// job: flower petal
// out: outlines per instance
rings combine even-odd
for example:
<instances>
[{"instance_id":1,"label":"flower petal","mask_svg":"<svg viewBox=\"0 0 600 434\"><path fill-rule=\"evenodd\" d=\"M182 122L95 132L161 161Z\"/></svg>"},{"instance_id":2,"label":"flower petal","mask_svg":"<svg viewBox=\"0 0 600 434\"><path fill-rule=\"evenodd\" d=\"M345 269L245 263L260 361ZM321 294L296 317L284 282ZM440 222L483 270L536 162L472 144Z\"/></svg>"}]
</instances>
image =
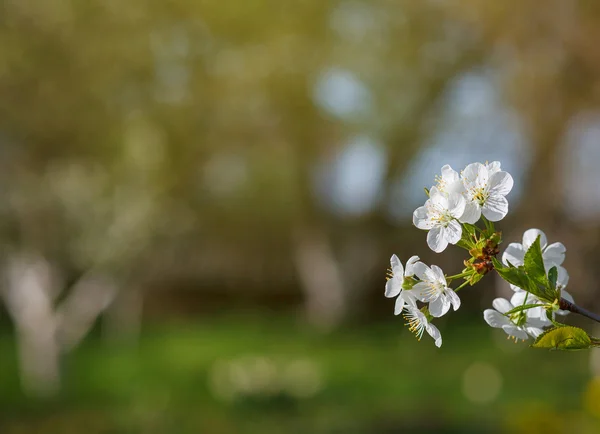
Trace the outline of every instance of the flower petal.
<instances>
[{"instance_id":1,"label":"flower petal","mask_svg":"<svg viewBox=\"0 0 600 434\"><path fill-rule=\"evenodd\" d=\"M510 320L497 311L493 309L486 309L484 312L484 320L492 327L496 328L500 328L505 325L510 325Z\"/></svg>"},{"instance_id":2,"label":"flower petal","mask_svg":"<svg viewBox=\"0 0 600 434\"><path fill-rule=\"evenodd\" d=\"M534 304L539 302L539 299L530 293L529 293L525 291L521 291L514 293L510 300L510 304L511 304L516 307L524 304L526 299L527 300L527 304Z\"/></svg>"},{"instance_id":3,"label":"flower petal","mask_svg":"<svg viewBox=\"0 0 600 434\"><path fill-rule=\"evenodd\" d=\"M441 169L442 180L447 184L452 183L459 180L460 177L457 171L454 170L450 165L446 164Z\"/></svg>"},{"instance_id":4,"label":"flower petal","mask_svg":"<svg viewBox=\"0 0 600 434\"><path fill-rule=\"evenodd\" d=\"M512 176L508 173L503 171L498 171L490 175L488 186L489 186L489 192L493 195L498 195L505 196L510 193L513 187L514 183Z\"/></svg>"},{"instance_id":5,"label":"flower petal","mask_svg":"<svg viewBox=\"0 0 600 434\"><path fill-rule=\"evenodd\" d=\"M459 297L456 293L456 292L451 289L449 289L445 292L449 300L452 305L454 311L458 310L461 304L461 301Z\"/></svg>"},{"instance_id":6,"label":"flower petal","mask_svg":"<svg viewBox=\"0 0 600 434\"><path fill-rule=\"evenodd\" d=\"M462 216L466 207L466 203L465 199L461 194L452 192L448 194L448 210L449 214L453 216L454 218L458 218Z\"/></svg>"},{"instance_id":7,"label":"flower petal","mask_svg":"<svg viewBox=\"0 0 600 434\"><path fill-rule=\"evenodd\" d=\"M457 220L452 220L447 225L444 232L446 240L451 244L455 244L459 242L462 236L462 227Z\"/></svg>"},{"instance_id":8,"label":"flower petal","mask_svg":"<svg viewBox=\"0 0 600 434\"><path fill-rule=\"evenodd\" d=\"M552 325L551 321L548 319L544 310L543 314L544 313L543 317L535 318L528 318L525 327L529 327L542 328L546 326Z\"/></svg>"},{"instance_id":9,"label":"flower petal","mask_svg":"<svg viewBox=\"0 0 600 434\"><path fill-rule=\"evenodd\" d=\"M544 330L540 328L527 326L525 329L528 334L534 338L536 338L544 332Z\"/></svg>"},{"instance_id":10,"label":"flower petal","mask_svg":"<svg viewBox=\"0 0 600 434\"><path fill-rule=\"evenodd\" d=\"M413 265L412 269L415 275L421 280L426 282L427 281L431 281L433 280L435 275L434 274L432 270L427 265L422 262L417 262Z\"/></svg>"},{"instance_id":11,"label":"flower petal","mask_svg":"<svg viewBox=\"0 0 600 434\"><path fill-rule=\"evenodd\" d=\"M526 252L540 235L540 239L541 249L545 249L547 245L547 238L544 232L538 229L533 228L526 231L523 236L523 247Z\"/></svg>"},{"instance_id":12,"label":"flower petal","mask_svg":"<svg viewBox=\"0 0 600 434\"><path fill-rule=\"evenodd\" d=\"M450 301L445 296L441 295L434 300L429 303L429 310L430 314L434 317L440 317L444 315L449 311L450 307Z\"/></svg>"},{"instance_id":13,"label":"flower petal","mask_svg":"<svg viewBox=\"0 0 600 434\"><path fill-rule=\"evenodd\" d=\"M413 256L407 261L404 275L407 277L412 277L414 274L414 264L420 260L421 259L417 256Z\"/></svg>"},{"instance_id":14,"label":"flower petal","mask_svg":"<svg viewBox=\"0 0 600 434\"><path fill-rule=\"evenodd\" d=\"M438 296L438 295L431 291L430 292L430 287L428 283L424 282L419 282L412 288L411 293L420 301L427 303L433 299Z\"/></svg>"},{"instance_id":15,"label":"flower petal","mask_svg":"<svg viewBox=\"0 0 600 434\"><path fill-rule=\"evenodd\" d=\"M427 243L431 250L437 253L440 253L444 251L448 245L448 242L444 235L445 235L444 227L433 227L428 233L427 238Z\"/></svg>"},{"instance_id":16,"label":"flower petal","mask_svg":"<svg viewBox=\"0 0 600 434\"><path fill-rule=\"evenodd\" d=\"M482 207L482 212L485 217L492 222L496 222L501 220L507 215L509 207L507 199L503 196L499 195L490 195L486 200Z\"/></svg>"},{"instance_id":17,"label":"flower petal","mask_svg":"<svg viewBox=\"0 0 600 434\"><path fill-rule=\"evenodd\" d=\"M523 289L516 286L516 285L511 284L509 285L511 289L515 292L524 292L524 290Z\"/></svg>"},{"instance_id":18,"label":"flower petal","mask_svg":"<svg viewBox=\"0 0 600 434\"><path fill-rule=\"evenodd\" d=\"M432 265L431 268L432 271L434 276L434 280L437 282L442 283L445 287L447 283L446 278L443 271L440 267L436 265Z\"/></svg>"},{"instance_id":19,"label":"flower petal","mask_svg":"<svg viewBox=\"0 0 600 434\"><path fill-rule=\"evenodd\" d=\"M442 344L442 337L440 332L438 328L432 324L428 323L425 326L427 333L434 339L436 347L440 348Z\"/></svg>"},{"instance_id":20,"label":"flower petal","mask_svg":"<svg viewBox=\"0 0 600 434\"><path fill-rule=\"evenodd\" d=\"M402 311L404 309L406 302L404 298L405 297L399 296L396 300L394 311L394 315L399 315Z\"/></svg>"},{"instance_id":21,"label":"flower petal","mask_svg":"<svg viewBox=\"0 0 600 434\"><path fill-rule=\"evenodd\" d=\"M448 209L448 199L446 195L439 191L437 187L432 187L430 191L430 199L432 204L436 207L444 210Z\"/></svg>"},{"instance_id":22,"label":"flower petal","mask_svg":"<svg viewBox=\"0 0 600 434\"><path fill-rule=\"evenodd\" d=\"M396 276L403 276L404 274L404 268L401 262L395 253L390 260L392 271L395 277Z\"/></svg>"},{"instance_id":23,"label":"flower petal","mask_svg":"<svg viewBox=\"0 0 600 434\"><path fill-rule=\"evenodd\" d=\"M557 281L557 286L563 288L564 288L568 285L570 277L567 271L564 267L560 266L557 267L558 272Z\"/></svg>"},{"instance_id":24,"label":"flower petal","mask_svg":"<svg viewBox=\"0 0 600 434\"><path fill-rule=\"evenodd\" d=\"M464 211L461 217L459 217L460 222L465 223L474 224L478 222L481 216L481 206L477 202L473 201L466 202Z\"/></svg>"},{"instance_id":25,"label":"flower petal","mask_svg":"<svg viewBox=\"0 0 600 434\"><path fill-rule=\"evenodd\" d=\"M509 262L515 266L519 266L524 264L524 257L526 252L524 249L522 244L516 243L510 243L503 254L502 261L507 267Z\"/></svg>"},{"instance_id":26,"label":"flower petal","mask_svg":"<svg viewBox=\"0 0 600 434\"><path fill-rule=\"evenodd\" d=\"M427 206L421 206L414 211L413 216L413 224L418 228L423 230L427 230L431 229L434 225L433 221L429 218Z\"/></svg>"},{"instance_id":27,"label":"flower petal","mask_svg":"<svg viewBox=\"0 0 600 434\"><path fill-rule=\"evenodd\" d=\"M502 329L510 336L516 337L518 339L524 340L528 340L529 336L525 331L520 328L516 326L511 324L512 325L508 325L502 326Z\"/></svg>"},{"instance_id":28,"label":"flower petal","mask_svg":"<svg viewBox=\"0 0 600 434\"><path fill-rule=\"evenodd\" d=\"M395 276L386 282L384 295L388 298L392 298L398 296L402 290L403 278Z\"/></svg>"},{"instance_id":29,"label":"flower petal","mask_svg":"<svg viewBox=\"0 0 600 434\"><path fill-rule=\"evenodd\" d=\"M489 176L487 168L483 164L479 163L472 163L467 166L464 170L462 174L463 180L467 189L467 190L484 188L488 181Z\"/></svg>"},{"instance_id":30,"label":"flower petal","mask_svg":"<svg viewBox=\"0 0 600 434\"><path fill-rule=\"evenodd\" d=\"M495 161L485 165L489 172L491 176L492 174L501 170L501 164L499 161Z\"/></svg>"},{"instance_id":31,"label":"flower petal","mask_svg":"<svg viewBox=\"0 0 600 434\"><path fill-rule=\"evenodd\" d=\"M566 248L561 242L557 242L547 246L543 253L543 258L545 266L549 269L555 266L560 266L564 262L566 253Z\"/></svg>"},{"instance_id":32,"label":"flower petal","mask_svg":"<svg viewBox=\"0 0 600 434\"><path fill-rule=\"evenodd\" d=\"M502 314L503 314L509 311L515 307L507 300L503 298L497 298L495 299L494 299L492 304L495 309Z\"/></svg>"}]
</instances>

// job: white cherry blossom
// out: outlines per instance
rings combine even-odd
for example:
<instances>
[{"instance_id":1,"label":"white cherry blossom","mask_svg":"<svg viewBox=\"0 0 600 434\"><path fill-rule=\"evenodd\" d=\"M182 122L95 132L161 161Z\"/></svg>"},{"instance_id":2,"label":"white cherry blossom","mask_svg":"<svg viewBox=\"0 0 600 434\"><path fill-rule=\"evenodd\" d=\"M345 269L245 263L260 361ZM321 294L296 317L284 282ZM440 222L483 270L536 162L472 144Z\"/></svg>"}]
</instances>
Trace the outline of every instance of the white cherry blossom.
<instances>
[{"instance_id":1,"label":"white cherry blossom","mask_svg":"<svg viewBox=\"0 0 600 434\"><path fill-rule=\"evenodd\" d=\"M526 253L538 237L540 237L540 243L542 250L542 256L546 272L556 266L558 271L557 286L560 288L565 288L569 280L569 275L565 268L561 266L565 259L566 252L566 248L562 243L558 242L548 245L547 237L543 231L534 228L528 230L524 233L522 243L513 243L509 244L502 256L503 263L508 266L509 263L515 266L519 266L524 265L524 258ZM572 300L571 296L567 291L563 291L563 298ZM511 289L517 292L524 291L520 288L511 284Z\"/></svg>"},{"instance_id":2,"label":"white cherry blossom","mask_svg":"<svg viewBox=\"0 0 600 434\"><path fill-rule=\"evenodd\" d=\"M515 307L510 301L502 298L496 298L493 302L494 309L486 309L484 312L484 319L491 327L503 329L508 336L518 340L526 340L531 336L535 338L539 336L543 331L543 327L548 323L538 318L533 318L528 316L526 311L517 312L508 316L503 315Z\"/></svg>"},{"instance_id":3,"label":"white cherry blossom","mask_svg":"<svg viewBox=\"0 0 600 434\"><path fill-rule=\"evenodd\" d=\"M462 195L466 191L459 173L453 169L450 165L444 165L441 170L441 176L436 176L436 187L440 192L448 194L453 192L458 193Z\"/></svg>"},{"instance_id":4,"label":"white cherry blossom","mask_svg":"<svg viewBox=\"0 0 600 434\"><path fill-rule=\"evenodd\" d=\"M489 221L496 222L502 220L508 212L508 202L505 196L512 190L513 184L513 177L508 173L500 170L500 164L496 162L486 165L479 163L473 163L468 165L461 174L461 178L466 191L465 196L467 201L464 213L461 217L462 222L474 224L479 220L482 213Z\"/></svg>"},{"instance_id":5,"label":"white cherry blossom","mask_svg":"<svg viewBox=\"0 0 600 434\"><path fill-rule=\"evenodd\" d=\"M439 329L428 321L426 315L415 306L407 305L405 308L403 316L408 322L409 330L415 334L419 340L420 340L425 330L433 338L437 347L441 347L442 343L442 338Z\"/></svg>"},{"instance_id":6,"label":"white cherry blossom","mask_svg":"<svg viewBox=\"0 0 600 434\"><path fill-rule=\"evenodd\" d=\"M501 164L499 161L495 161L490 163L487 162L484 164L485 166L488 170L490 174L492 174L501 170Z\"/></svg>"},{"instance_id":7,"label":"white cherry blossom","mask_svg":"<svg viewBox=\"0 0 600 434\"><path fill-rule=\"evenodd\" d=\"M553 266L560 267L565 260L566 248L562 243L558 242L549 245L547 238L544 232L538 229L533 228L526 231L523 235L522 243L510 243L503 254L502 261L507 266L509 262L516 266L524 265L524 258L526 253L539 236L542 252L543 262L548 272Z\"/></svg>"},{"instance_id":8,"label":"white cherry blossom","mask_svg":"<svg viewBox=\"0 0 600 434\"><path fill-rule=\"evenodd\" d=\"M421 281L414 286L412 290L418 300L429 304L429 311L433 317L440 317L447 313L452 305L455 312L460 306L461 302L459 297L452 289L448 287L444 272L437 266L432 264L431 268L421 262L417 262L414 266L414 273Z\"/></svg>"},{"instance_id":9,"label":"white cherry blossom","mask_svg":"<svg viewBox=\"0 0 600 434\"><path fill-rule=\"evenodd\" d=\"M385 287L385 297L392 298L397 297L395 305L395 315L399 315L404 308L405 304L410 304L415 305L415 296L413 295L413 291L404 289L403 286L407 277L412 277L414 274L414 264L419 260L419 256L413 256L406 262L406 268L404 267L398 257L394 254L390 259L391 269L390 275Z\"/></svg>"},{"instance_id":10,"label":"white cherry blossom","mask_svg":"<svg viewBox=\"0 0 600 434\"><path fill-rule=\"evenodd\" d=\"M531 304L544 303L541 300L532 294L512 285L511 288L516 289L515 293L511 299L511 303L516 306L524 304ZM561 297L574 304L574 300L571 294L567 291L565 289L567 285L569 277L564 268L560 267L557 282L557 287L561 292ZM546 315L545 309L541 308L535 308L527 311L529 317L537 317L543 321L547 321L549 326L551 324ZM566 310L557 310L555 313L562 316L568 315L570 312ZM560 270L565 271L562 274Z\"/></svg>"},{"instance_id":11,"label":"white cherry blossom","mask_svg":"<svg viewBox=\"0 0 600 434\"><path fill-rule=\"evenodd\" d=\"M413 223L418 229L428 230L427 241L428 245L434 252L439 253L445 250L448 244L455 244L461 239L462 233L462 227L457 219L462 216L465 209L465 198L460 194L455 192L445 193L440 192L437 187L433 187L430 192L430 197L426 202L424 206L418 208L413 214Z\"/></svg>"},{"instance_id":12,"label":"white cherry blossom","mask_svg":"<svg viewBox=\"0 0 600 434\"><path fill-rule=\"evenodd\" d=\"M525 291L521 291L513 294L511 298L510 303L514 306L521 306L525 304L546 304L534 295ZM546 310L542 307L535 307L537 308L528 309L522 312L530 319L536 319L543 323L546 327L552 325L552 323L548 318L546 314Z\"/></svg>"}]
</instances>

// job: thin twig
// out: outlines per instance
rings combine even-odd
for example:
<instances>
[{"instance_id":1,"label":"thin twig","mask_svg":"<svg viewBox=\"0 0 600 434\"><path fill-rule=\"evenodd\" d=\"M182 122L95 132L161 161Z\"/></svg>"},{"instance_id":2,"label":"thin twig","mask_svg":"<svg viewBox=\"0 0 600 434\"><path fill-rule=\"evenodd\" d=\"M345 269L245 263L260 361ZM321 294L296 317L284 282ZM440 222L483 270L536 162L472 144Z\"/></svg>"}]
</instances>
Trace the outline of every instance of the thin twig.
<instances>
[{"instance_id":1,"label":"thin twig","mask_svg":"<svg viewBox=\"0 0 600 434\"><path fill-rule=\"evenodd\" d=\"M579 314L600 323L600 315L594 313L588 310L568 301L561 297L560 304L560 309L569 311L575 313Z\"/></svg>"}]
</instances>

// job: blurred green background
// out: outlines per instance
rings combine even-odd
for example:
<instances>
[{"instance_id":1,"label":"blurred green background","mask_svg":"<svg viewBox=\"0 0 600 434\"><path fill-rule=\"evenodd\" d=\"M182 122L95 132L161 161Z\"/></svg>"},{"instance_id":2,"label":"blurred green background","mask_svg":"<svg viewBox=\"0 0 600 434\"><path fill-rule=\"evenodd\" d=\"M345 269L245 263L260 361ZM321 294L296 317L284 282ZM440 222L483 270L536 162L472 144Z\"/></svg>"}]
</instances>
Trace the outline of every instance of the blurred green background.
<instances>
[{"instance_id":1,"label":"blurred green background","mask_svg":"<svg viewBox=\"0 0 600 434\"><path fill-rule=\"evenodd\" d=\"M553 353L516 345L484 323L481 312L497 296L511 293L492 276L461 293L463 308L437 322L445 342L438 350L427 335L418 343L393 313L393 301L383 297L386 267L393 252L404 261L414 254L452 274L460 271L464 257L457 247L436 256L426 248L425 233L411 226L411 215L444 163L459 169L472 161L499 160L515 179L510 215L501 224L506 240L519 241L524 228L537 227L569 248L565 265L571 275L570 291L581 306L599 311L600 186L600 3L594 0L500 1L448 0L164 0L2 0L0 12L0 434L309 433L600 433L600 356L595 352ZM595 330L585 321L571 317L568 321Z\"/></svg>"}]
</instances>

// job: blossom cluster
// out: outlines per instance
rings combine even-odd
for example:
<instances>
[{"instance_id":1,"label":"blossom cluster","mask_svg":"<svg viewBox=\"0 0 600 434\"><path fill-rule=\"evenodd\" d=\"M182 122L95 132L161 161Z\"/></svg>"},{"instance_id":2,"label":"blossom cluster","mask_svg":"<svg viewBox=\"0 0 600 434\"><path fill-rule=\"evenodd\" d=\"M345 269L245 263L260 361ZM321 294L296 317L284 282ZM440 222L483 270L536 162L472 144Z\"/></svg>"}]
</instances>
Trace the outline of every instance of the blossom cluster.
<instances>
[{"instance_id":1,"label":"blossom cluster","mask_svg":"<svg viewBox=\"0 0 600 434\"><path fill-rule=\"evenodd\" d=\"M543 302L539 298L515 285L509 284L514 293L510 301L502 298L496 298L493 302L494 309L488 309L484 311L484 319L491 327L502 328L509 336L516 340L527 340L530 336L536 338L542 334L545 327L552 326L553 317L548 317ZM564 299L573 302L573 298L565 289L569 280L569 276L566 270L562 265L565 259L566 248L562 243L558 242L549 245L545 233L538 229L529 229L524 233L522 243L510 243L502 257L502 262L506 265L524 266L525 254L531 247L535 240L539 238L542 251L543 262L547 272L553 267L557 267L557 285ZM540 306L507 315L506 314L518 306L522 306L527 304ZM553 313L565 316L568 312L560 309Z\"/></svg>"},{"instance_id":2,"label":"blossom cluster","mask_svg":"<svg viewBox=\"0 0 600 434\"><path fill-rule=\"evenodd\" d=\"M405 268L397 256L393 255L391 259L391 268L385 290L385 296L389 298L396 297L395 310L396 315L403 313L408 322L409 328L420 339L425 330L435 341L436 346L440 347L443 342L438 328L429 322L432 317L438 318L444 315L449 311L451 306L456 311L460 306L460 299L454 291L448 287L446 278L442 270L434 265L430 267L419 261L419 257L413 256L407 262ZM422 310L417 307L417 300L428 304L427 308Z\"/></svg>"},{"instance_id":3,"label":"blossom cluster","mask_svg":"<svg viewBox=\"0 0 600 434\"><path fill-rule=\"evenodd\" d=\"M416 227L428 231L427 242L430 248L437 253L444 251L449 244L455 244L461 239L462 233L461 223L475 224L479 221L482 215L491 222L501 221L508 214L508 202L505 196L513 189L513 179L510 174L501 170L500 162L494 162L490 164L471 163L459 174L448 165L442 166L441 175L437 180L437 184L429 190L429 198L424 205L416 210L413 215L413 222Z\"/></svg>"},{"instance_id":4,"label":"blossom cluster","mask_svg":"<svg viewBox=\"0 0 600 434\"><path fill-rule=\"evenodd\" d=\"M483 314L484 319L491 327L500 328L516 341L539 337L549 328L563 326L556 322L556 315L567 315L567 311L561 309L565 300L573 304L573 297L565 290L570 276L562 266L567 250L561 242L549 244L546 235L540 229L530 229L524 233L522 243L511 243L504 251L501 262L496 259L501 241L501 232L496 231L494 224L500 221L507 215L509 207L506 197L513 188L513 177L502 169L499 162L469 164L459 173L447 164L442 168L434 186L425 190L429 197L424 205L413 211L413 223L417 228L428 231L427 244L436 254L444 251L450 243L467 250L471 256L464 264L466 268L460 274L448 276L436 265L427 266L416 256L412 256L404 266L396 254L391 257L391 267L385 289L385 297L396 298L394 313L405 317L410 330L420 339L425 331L434 339L436 346L440 347L442 343L441 332L432 322L452 310L456 311L462 305L457 292L468 284L473 286L490 271L495 269L501 277L510 283L513 294L510 299L496 298L493 302L493 309L486 309ZM451 289L454 280L465 280L457 288ZM481 220L486 228L477 226Z\"/></svg>"}]
</instances>

